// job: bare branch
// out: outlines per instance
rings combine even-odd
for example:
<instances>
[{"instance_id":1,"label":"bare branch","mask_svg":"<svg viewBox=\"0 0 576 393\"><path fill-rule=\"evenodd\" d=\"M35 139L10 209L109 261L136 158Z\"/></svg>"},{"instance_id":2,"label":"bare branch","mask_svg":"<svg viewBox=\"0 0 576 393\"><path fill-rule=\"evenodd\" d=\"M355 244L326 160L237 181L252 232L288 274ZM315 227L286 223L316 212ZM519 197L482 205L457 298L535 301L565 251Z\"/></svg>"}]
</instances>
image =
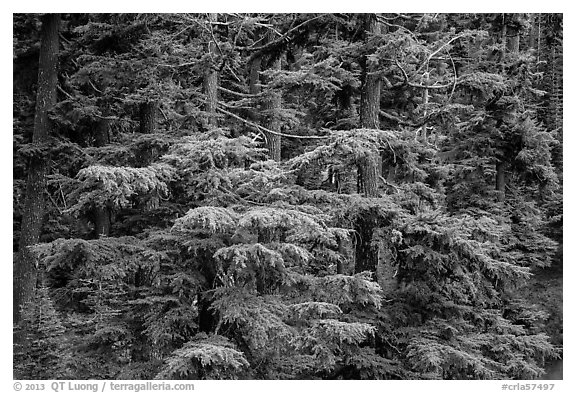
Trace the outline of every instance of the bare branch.
<instances>
[{"instance_id":1,"label":"bare branch","mask_svg":"<svg viewBox=\"0 0 576 393\"><path fill-rule=\"evenodd\" d=\"M407 84L412 87L424 89L444 89L452 86L452 84L442 85L423 85L410 82Z\"/></svg>"},{"instance_id":2,"label":"bare branch","mask_svg":"<svg viewBox=\"0 0 576 393\"><path fill-rule=\"evenodd\" d=\"M403 84L407 84L409 79L407 74L406 72L401 66L396 58L395 59L395 63L397 67L401 70L404 80Z\"/></svg>"},{"instance_id":3,"label":"bare branch","mask_svg":"<svg viewBox=\"0 0 576 393\"><path fill-rule=\"evenodd\" d=\"M291 33L311 22L329 14L322 14L315 17L306 20L298 25L291 28L287 31L279 38L271 42L259 47L248 49L256 52L250 57L249 62L252 58L257 57L263 52L278 45L288 38Z\"/></svg>"},{"instance_id":4,"label":"bare branch","mask_svg":"<svg viewBox=\"0 0 576 393\"><path fill-rule=\"evenodd\" d=\"M256 98L261 96L263 94L250 94L246 93L238 92L231 90L225 88L221 86L218 86L218 89L226 93L227 93L238 96L238 97L247 98Z\"/></svg>"},{"instance_id":5,"label":"bare branch","mask_svg":"<svg viewBox=\"0 0 576 393\"><path fill-rule=\"evenodd\" d=\"M381 176L379 176L380 180L387 186L394 189L397 193L399 192L399 188L393 184L392 184L387 181Z\"/></svg>"},{"instance_id":6,"label":"bare branch","mask_svg":"<svg viewBox=\"0 0 576 393\"><path fill-rule=\"evenodd\" d=\"M381 116L382 116L387 119L391 120L401 125L403 125L412 127L416 127L419 125L409 122L408 122L402 119L397 116L390 114L382 110L379 111L379 112Z\"/></svg>"},{"instance_id":7,"label":"bare branch","mask_svg":"<svg viewBox=\"0 0 576 393\"><path fill-rule=\"evenodd\" d=\"M457 83L457 73L454 61L450 53L448 53L449 56L452 64L454 76L454 79L452 89L449 97L447 102L448 104L451 100L455 91L455 90Z\"/></svg>"},{"instance_id":8,"label":"bare branch","mask_svg":"<svg viewBox=\"0 0 576 393\"><path fill-rule=\"evenodd\" d=\"M447 41L447 42L443 44L437 49L431 53L423 63L416 71L413 75L418 75L423 68L428 64L430 60L444 48L454 41L461 38L465 36L464 34L460 34L456 36Z\"/></svg>"},{"instance_id":9,"label":"bare branch","mask_svg":"<svg viewBox=\"0 0 576 393\"><path fill-rule=\"evenodd\" d=\"M326 139L331 137L330 135L324 136L304 136L287 134L271 130L265 127L259 125L255 123L249 121L233 113L218 107L217 110L255 128L260 132L272 134L289 138L302 139Z\"/></svg>"},{"instance_id":10,"label":"bare branch","mask_svg":"<svg viewBox=\"0 0 576 393\"><path fill-rule=\"evenodd\" d=\"M57 87L59 91L66 95L68 98L72 100L77 100L67 92L61 87L58 85Z\"/></svg>"}]
</instances>

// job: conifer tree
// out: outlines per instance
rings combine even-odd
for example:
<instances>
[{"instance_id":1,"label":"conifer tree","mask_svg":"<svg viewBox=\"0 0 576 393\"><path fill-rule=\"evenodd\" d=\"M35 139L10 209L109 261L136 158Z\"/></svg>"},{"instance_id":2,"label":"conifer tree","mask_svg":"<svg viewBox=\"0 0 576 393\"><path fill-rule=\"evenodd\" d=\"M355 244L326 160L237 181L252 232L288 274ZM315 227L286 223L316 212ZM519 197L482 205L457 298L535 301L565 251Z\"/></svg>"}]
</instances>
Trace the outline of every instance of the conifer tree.
<instances>
[{"instance_id":1,"label":"conifer tree","mask_svg":"<svg viewBox=\"0 0 576 393\"><path fill-rule=\"evenodd\" d=\"M556 261L562 232L562 201L556 149L561 142L538 107L556 107L560 93L545 93L549 82L539 79L542 68L528 45L531 16L485 14L219 14L66 14L62 38L60 100L49 116L58 126L58 138L48 148L54 163L46 183L48 222L45 235L29 249L45 279L16 329L30 341L15 347L15 375L47 378L45 371L76 379L530 379L542 376L544 363L559 356L561 340L546 335L555 329L541 307L528 295L535 276ZM27 151L25 124L30 121L22 73L16 74L15 137L15 190L21 190L24 157ZM19 18L14 48L34 47L35 26ZM23 211L20 191L15 193L15 212ZM18 64L24 63L26 50L15 50ZM498 176L497 163L507 163ZM44 353L38 365L31 359Z\"/></svg>"},{"instance_id":2,"label":"conifer tree","mask_svg":"<svg viewBox=\"0 0 576 393\"><path fill-rule=\"evenodd\" d=\"M49 116L49 112L57 102L57 75L59 44L59 35L60 14L46 14L41 17L42 27L38 74L38 88L36 98L36 107L34 119L34 126L33 143L36 151L29 161L28 175L22 222L22 228L20 232L19 251L14 270L14 294L13 315L14 323L18 323L20 319L20 311L32 298L37 278L37 261L29 247L39 242L44 219L45 205L44 193L46 188L49 154L46 147L52 135L52 126Z\"/></svg>"}]
</instances>

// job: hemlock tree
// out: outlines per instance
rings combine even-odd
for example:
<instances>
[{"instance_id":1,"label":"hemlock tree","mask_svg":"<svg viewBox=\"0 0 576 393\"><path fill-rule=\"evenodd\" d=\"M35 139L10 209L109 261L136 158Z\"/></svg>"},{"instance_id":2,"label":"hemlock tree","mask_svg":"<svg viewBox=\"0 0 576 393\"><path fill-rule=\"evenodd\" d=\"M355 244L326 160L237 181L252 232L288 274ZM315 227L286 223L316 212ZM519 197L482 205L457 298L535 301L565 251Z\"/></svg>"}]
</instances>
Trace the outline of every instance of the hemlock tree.
<instances>
[{"instance_id":1,"label":"hemlock tree","mask_svg":"<svg viewBox=\"0 0 576 393\"><path fill-rule=\"evenodd\" d=\"M48 146L52 132L52 126L49 116L49 112L57 102L57 71L58 63L60 14L46 14L41 17L42 30L40 36L40 50L38 68L38 80L34 121L34 132L32 138L32 145L29 149L29 156L28 175L26 189L26 197L23 208L18 254L14 268L13 320L16 325L19 321L21 308L32 300L37 279L37 261L29 247L39 242L45 215L45 193L50 154Z\"/></svg>"}]
</instances>

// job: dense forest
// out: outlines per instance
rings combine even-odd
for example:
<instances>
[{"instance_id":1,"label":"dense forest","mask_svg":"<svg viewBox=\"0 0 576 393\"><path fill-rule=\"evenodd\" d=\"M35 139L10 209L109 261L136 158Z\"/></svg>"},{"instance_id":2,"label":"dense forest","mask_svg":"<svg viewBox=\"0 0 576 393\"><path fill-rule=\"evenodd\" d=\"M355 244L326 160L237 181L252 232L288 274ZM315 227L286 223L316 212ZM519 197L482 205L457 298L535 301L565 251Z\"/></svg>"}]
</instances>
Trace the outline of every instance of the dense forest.
<instances>
[{"instance_id":1,"label":"dense forest","mask_svg":"<svg viewBox=\"0 0 576 393\"><path fill-rule=\"evenodd\" d=\"M558 14L13 14L13 134L14 378L26 379L540 379L562 356L562 142L563 18Z\"/></svg>"}]
</instances>

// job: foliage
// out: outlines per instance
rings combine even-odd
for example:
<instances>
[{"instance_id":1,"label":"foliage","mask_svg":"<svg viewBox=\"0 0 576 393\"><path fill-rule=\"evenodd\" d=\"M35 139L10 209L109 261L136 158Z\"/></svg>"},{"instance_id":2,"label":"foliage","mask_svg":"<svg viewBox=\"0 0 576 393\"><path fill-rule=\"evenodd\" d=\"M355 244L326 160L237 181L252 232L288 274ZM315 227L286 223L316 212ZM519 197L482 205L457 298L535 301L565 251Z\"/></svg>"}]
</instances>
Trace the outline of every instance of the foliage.
<instances>
[{"instance_id":1,"label":"foliage","mask_svg":"<svg viewBox=\"0 0 576 393\"><path fill-rule=\"evenodd\" d=\"M59 73L59 102L51 112L55 137L41 147L30 143L29 127L33 123L34 69L24 67L37 49L37 16L15 15L15 66L14 118L14 228L20 227L28 161L36 156L50 159L44 237L34 248L43 281L15 333L27 338L15 347L15 375L20 378L223 379L532 379L542 377L546 362L561 356L558 307L550 318L529 288L539 288L539 275L561 267L562 216L561 129L541 107L562 108L557 80L544 80L539 52L561 46L561 37L535 28L542 15L441 14L215 14L72 14L64 17ZM361 113L370 87L378 91L379 129L362 128ZM270 160L273 136L281 139L281 161ZM534 34L548 34L543 47L534 47ZM215 95L206 81L211 72L217 75ZM379 23L379 32L368 30L370 20ZM549 66L558 78L558 58ZM510 39L519 35L518 51ZM545 23L562 23L557 15Z\"/></svg>"}]
</instances>

